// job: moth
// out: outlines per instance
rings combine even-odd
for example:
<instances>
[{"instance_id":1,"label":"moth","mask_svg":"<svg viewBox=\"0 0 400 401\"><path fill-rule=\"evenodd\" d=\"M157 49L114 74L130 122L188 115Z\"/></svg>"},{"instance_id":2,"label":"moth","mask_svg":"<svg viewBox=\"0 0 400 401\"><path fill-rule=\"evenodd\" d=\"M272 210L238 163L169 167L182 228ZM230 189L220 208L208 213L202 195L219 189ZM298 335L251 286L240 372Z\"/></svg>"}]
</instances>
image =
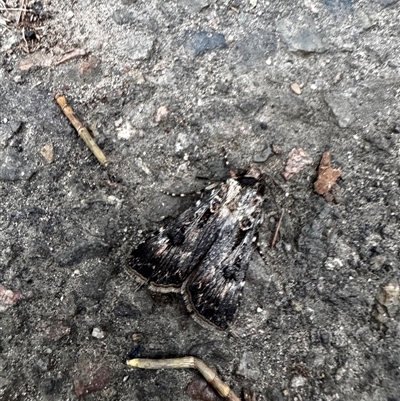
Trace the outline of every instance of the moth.
<instances>
[{"instance_id":1,"label":"moth","mask_svg":"<svg viewBox=\"0 0 400 401\"><path fill-rule=\"evenodd\" d=\"M128 259L128 269L133 271L140 281L148 284L151 290L162 292L177 292L182 294L188 309L197 321L224 330L232 323L241 299L246 273L257 236L258 228L262 222L262 206L265 195L265 178L258 169L253 168L248 171L240 174L231 173L231 177L225 182L160 230L157 234L149 238L132 251Z\"/></svg>"}]
</instances>

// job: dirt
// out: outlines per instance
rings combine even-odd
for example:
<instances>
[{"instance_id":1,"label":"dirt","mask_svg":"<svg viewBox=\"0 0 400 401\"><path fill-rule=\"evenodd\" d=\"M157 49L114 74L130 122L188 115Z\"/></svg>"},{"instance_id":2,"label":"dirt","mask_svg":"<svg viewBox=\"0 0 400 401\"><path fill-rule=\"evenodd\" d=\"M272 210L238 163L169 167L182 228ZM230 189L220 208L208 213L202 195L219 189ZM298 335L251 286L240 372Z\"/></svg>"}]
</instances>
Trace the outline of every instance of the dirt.
<instances>
[{"instance_id":1,"label":"dirt","mask_svg":"<svg viewBox=\"0 0 400 401\"><path fill-rule=\"evenodd\" d=\"M391 0L359 1L344 0L246 1L187 0L177 1L138 0L66 2L56 0L39 2L0 1L0 399L5 400L144 400L191 400L185 389L198 374L182 370L133 370L124 365L128 355L157 358L193 355L205 360L239 394L243 388L254 391L259 400L400 401L400 327L399 294L400 267L399 200L400 93L399 2ZM271 196L265 204L266 216L250 266L242 300L235 322L225 333L201 326L190 316L180 295L154 294L131 278L123 266L131 249L199 199L200 195L173 198L164 192L193 193L253 164L267 174ZM110 165L103 168L88 150L53 99L56 92L64 94L80 119L89 127ZM332 168L342 171L332 194L323 197L313 192L321 156L329 150ZM311 161L287 180L282 176L293 149L302 149ZM283 209L284 213L276 246L269 247ZM19 22L19 12L10 8L26 9Z\"/></svg>"}]
</instances>

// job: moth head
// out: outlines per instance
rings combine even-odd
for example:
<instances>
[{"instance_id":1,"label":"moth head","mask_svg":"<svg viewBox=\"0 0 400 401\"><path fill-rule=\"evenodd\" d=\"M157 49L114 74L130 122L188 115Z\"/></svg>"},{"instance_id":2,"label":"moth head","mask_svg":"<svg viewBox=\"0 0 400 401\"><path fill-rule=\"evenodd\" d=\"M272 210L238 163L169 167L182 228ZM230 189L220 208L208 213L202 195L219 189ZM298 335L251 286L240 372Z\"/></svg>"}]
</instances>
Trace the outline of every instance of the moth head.
<instances>
[{"instance_id":1,"label":"moth head","mask_svg":"<svg viewBox=\"0 0 400 401\"><path fill-rule=\"evenodd\" d=\"M211 199L210 204L210 212L213 213L217 212L219 210L221 203L221 199L217 196L215 196L215 197Z\"/></svg>"}]
</instances>

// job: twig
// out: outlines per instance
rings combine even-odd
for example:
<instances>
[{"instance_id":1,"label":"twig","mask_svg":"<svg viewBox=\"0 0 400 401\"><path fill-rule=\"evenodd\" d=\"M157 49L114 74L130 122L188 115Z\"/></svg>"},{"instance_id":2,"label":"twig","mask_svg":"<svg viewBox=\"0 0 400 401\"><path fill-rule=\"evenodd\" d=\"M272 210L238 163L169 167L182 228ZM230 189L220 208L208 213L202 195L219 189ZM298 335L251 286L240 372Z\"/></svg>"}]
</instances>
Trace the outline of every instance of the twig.
<instances>
[{"instance_id":1,"label":"twig","mask_svg":"<svg viewBox=\"0 0 400 401\"><path fill-rule=\"evenodd\" d=\"M272 248L274 248L275 244L276 244L280 229L282 223L283 217L285 210L283 207L282 212L280 218L277 225L273 239L271 245Z\"/></svg>"},{"instance_id":2,"label":"twig","mask_svg":"<svg viewBox=\"0 0 400 401\"><path fill-rule=\"evenodd\" d=\"M188 368L197 369L203 376L223 398L229 401L240 401L239 397L233 393L229 386L220 379L215 371L209 367L201 360L192 356L187 356L187 357L167 359L148 359L140 358L127 360L127 365L131 367L146 369L180 368Z\"/></svg>"},{"instance_id":3,"label":"twig","mask_svg":"<svg viewBox=\"0 0 400 401\"><path fill-rule=\"evenodd\" d=\"M57 103L60 107L65 115L69 120L85 143L95 156L102 165L107 166L108 162L105 155L95 142L86 128L79 120L75 115L71 107L67 103L66 98L60 94L56 94L55 99Z\"/></svg>"},{"instance_id":4,"label":"twig","mask_svg":"<svg viewBox=\"0 0 400 401\"><path fill-rule=\"evenodd\" d=\"M60 60L55 63L56 67L57 66L74 58L77 57L86 55L86 51L83 49L73 49L65 54Z\"/></svg>"}]
</instances>

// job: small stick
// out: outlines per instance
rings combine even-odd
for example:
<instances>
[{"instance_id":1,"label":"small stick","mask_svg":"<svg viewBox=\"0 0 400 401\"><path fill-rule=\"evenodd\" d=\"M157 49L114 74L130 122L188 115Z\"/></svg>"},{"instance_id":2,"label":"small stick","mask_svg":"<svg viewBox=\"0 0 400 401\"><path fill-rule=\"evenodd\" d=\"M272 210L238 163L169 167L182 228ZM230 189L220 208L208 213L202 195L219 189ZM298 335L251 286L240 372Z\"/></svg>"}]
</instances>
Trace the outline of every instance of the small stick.
<instances>
[{"instance_id":1,"label":"small stick","mask_svg":"<svg viewBox=\"0 0 400 401\"><path fill-rule=\"evenodd\" d=\"M57 66L70 60L77 57L86 55L86 51L83 49L74 49L69 52L66 53L59 61L55 62L56 67Z\"/></svg>"},{"instance_id":2,"label":"small stick","mask_svg":"<svg viewBox=\"0 0 400 401\"><path fill-rule=\"evenodd\" d=\"M275 232L271 245L272 248L274 248L275 244L276 244L280 229L282 223L283 217L285 210L283 207L282 212L280 218L278 222L278 224L276 228Z\"/></svg>"},{"instance_id":3,"label":"small stick","mask_svg":"<svg viewBox=\"0 0 400 401\"><path fill-rule=\"evenodd\" d=\"M140 358L128 360L126 362L128 366L137 368L148 369L178 368L188 368L197 369L203 376L223 398L229 401L240 401L239 397L233 393L229 386L220 379L215 371L209 367L201 360L192 356L187 356L187 357L167 359L150 359Z\"/></svg>"},{"instance_id":4,"label":"small stick","mask_svg":"<svg viewBox=\"0 0 400 401\"><path fill-rule=\"evenodd\" d=\"M75 115L71 107L67 103L66 98L62 95L57 93L55 96L55 100L62 110L65 115L69 120L85 143L95 156L102 165L107 166L108 164L106 157L102 151L98 146L86 128L79 120Z\"/></svg>"}]
</instances>

